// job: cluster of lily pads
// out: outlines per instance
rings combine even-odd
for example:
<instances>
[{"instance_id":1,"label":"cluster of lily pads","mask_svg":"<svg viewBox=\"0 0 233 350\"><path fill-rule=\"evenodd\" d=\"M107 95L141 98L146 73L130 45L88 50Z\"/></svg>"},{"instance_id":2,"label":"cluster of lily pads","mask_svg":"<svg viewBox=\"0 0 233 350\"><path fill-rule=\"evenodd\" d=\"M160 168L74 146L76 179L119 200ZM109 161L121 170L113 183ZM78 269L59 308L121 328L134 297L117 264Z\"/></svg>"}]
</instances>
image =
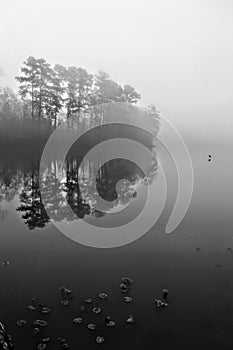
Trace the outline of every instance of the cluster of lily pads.
<instances>
[{"instance_id":1,"label":"cluster of lily pads","mask_svg":"<svg viewBox=\"0 0 233 350\"><path fill-rule=\"evenodd\" d=\"M84 316L86 312L91 312L91 314L96 315L103 313L102 308L94 303L94 300L90 297L85 297L79 309L81 313L73 318L73 324L78 325L84 324L90 331L94 331L98 328L96 323L92 322L86 323ZM33 298L27 308L30 311L39 310L41 314L48 314L53 311L51 308L41 303L37 303L35 298ZM69 302L73 299L72 290L64 286L59 288L61 294L61 298L60 302L61 306L65 306L69 305ZM121 292L125 294L129 292L133 281L130 277L122 277L120 287ZM41 328L48 326L48 322L43 319L36 319L33 323L33 333L36 334L40 333ZM163 289L163 294L162 300L155 299L156 307L168 306L168 300L167 302L168 293L168 289ZM116 321L109 316L105 314L103 320L105 326L109 328L115 327L117 325ZM37 346L37 350L46 350L50 339L48 336L47 338L43 338L41 342ZM61 349L68 349L69 346L65 338L57 338ZM96 344L101 344L105 342L105 336L100 334L95 337ZM125 320L126 324L131 324L135 323L135 319L133 315L128 315ZM98 295L98 300L108 300L108 294L104 292L100 292ZM19 319L16 323L18 327L24 327L28 322L24 319ZM126 295L122 298L125 303L129 303L133 301L133 297Z\"/></svg>"},{"instance_id":2,"label":"cluster of lily pads","mask_svg":"<svg viewBox=\"0 0 233 350\"><path fill-rule=\"evenodd\" d=\"M10 335L8 335L5 329L5 327L0 321L0 349L7 350L11 350L13 349L12 338Z\"/></svg>"}]
</instances>

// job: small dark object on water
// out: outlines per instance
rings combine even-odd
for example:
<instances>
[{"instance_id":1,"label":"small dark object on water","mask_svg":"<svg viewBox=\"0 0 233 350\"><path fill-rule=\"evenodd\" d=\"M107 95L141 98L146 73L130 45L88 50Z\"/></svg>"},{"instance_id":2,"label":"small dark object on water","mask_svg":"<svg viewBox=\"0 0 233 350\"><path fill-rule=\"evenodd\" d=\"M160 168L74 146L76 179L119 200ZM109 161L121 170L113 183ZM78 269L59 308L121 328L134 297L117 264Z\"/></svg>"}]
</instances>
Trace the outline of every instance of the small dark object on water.
<instances>
[{"instance_id":1,"label":"small dark object on water","mask_svg":"<svg viewBox=\"0 0 233 350\"><path fill-rule=\"evenodd\" d=\"M221 267L219 268L224 267L220 264L216 264L216 267Z\"/></svg>"},{"instance_id":2,"label":"small dark object on water","mask_svg":"<svg viewBox=\"0 0 233 350\"><path fill-rule=\"evenodd\" d=\"M8 261L3 261L2 264L5 268L7 266L11 263Z\"/></svg>"},{"instance_id":3,"label":"small dark object on water","mask_svg":"<svg viewBox=\"0 0 233 350\"><path fill-rule=\"evenodd\" d=\"M167 289L163 289L163 300L167 300L168 294L168 290Z\"/></svg>"},{"instance_id":4,"label":"small dark object on water","mask_svg":"<svg viewBox=\"0 0 233 350\"><path fill-rule=\"evenodd\" d=\"M200 247L196 247L196 250L199 251L200 251Z\"/></svg>"},{"instance_id":5,"label":"small dark object on water","mask_svg":"<svg viewBox=\"0 0 233 350\"><path fill-rule=\"evenodd\" d=\"M105 323L109 323L107 322L111 321L111 317L109 316L105 316L105 320L104 318Z\"/></svg>"},{"instance_id":6,"label":"small dark object on water","mask_svg":"<svg viewBox=\"0 0 233 350\"><path fill-rule=\"evenodd\" d=\"M208 158L208 162L210 162L212 157L209 153Z\"/></svg>"}]
</instances>

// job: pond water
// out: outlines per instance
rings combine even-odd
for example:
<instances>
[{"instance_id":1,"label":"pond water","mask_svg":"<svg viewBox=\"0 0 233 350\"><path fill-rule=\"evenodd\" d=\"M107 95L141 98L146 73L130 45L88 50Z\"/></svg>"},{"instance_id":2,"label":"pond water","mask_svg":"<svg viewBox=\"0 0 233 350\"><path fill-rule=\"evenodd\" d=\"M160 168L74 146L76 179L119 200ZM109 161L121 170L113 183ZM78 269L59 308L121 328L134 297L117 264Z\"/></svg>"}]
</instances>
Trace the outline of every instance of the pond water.
<instances>
[{"instance_id":1,"label":"pond water","mask_svg":"<svg viewBox=\"0 0 233 350\"><path fill-rule=\"evenodd\" d=\"M223 349L231 346L233 335L233 241L232 237L233 211L232 199L233 192L231 183L233 167L227 163L231 157L229 145L196 142L187 140L193 162L195 175L193 196L190 207L183 221L172 234L165 234L165 227L173 205L177 188L174 165L168 175L168 196L165 208L157 223L142 237L129 245L108 249L98 249L79 244L63 235L50 220L41 200L38 170L38 159L34 151L10 149L1 150L0 165L0 261L10 261L8 266L0 265L0 320L6 324L8 332L12 335L16 349L35 349L42 338L51 337L48 349L59 349L58 337L65 337L71 349L94 349L100 347L110 349L146 348L171 349L195 349L200 348ZM130 162L120 159L107 163L98 174L97 187L93 186L93 168L91 162L79 170L77 158L67 157L64 173L60 172L59 163L50 164L47 169L47 175L53 185L51 189L60 194L59 208L56 201L51 207L58 220L74 220L67 214L65 205L61 211L62 201L67 200L75 215L81 220L87 216L103 221L104 213L95 209L97 202L96 193L110 203L108 209L114 211L131 202L137 202L140 191L143 187L144 174ZM130 303L124 303L120 286L122 276L130 276L134 281L128 293L134 300ZM85 297L94 298L93 305L102 307L102 314L96 315L91 312L91 305L86 305L87 312L79 311ZM169 289L169 307L156 309L155 298L162 298L163 287ZM32 298L53 310L47 315L43 315L38 308L33 311L27 310ZM58 289L63 286L72 289L73 298L66 307L61 305L62 296ZM45 319L49 323L38 335L33 334L33 323L34 319ZM115 328L107 328L102 320L105 315L110 315L117 324ZM149 168L147 176L151 175L151 182L156 181L155 164ZM94 343L97 335L105 335L106 341L101 345ZM131 314L135 317L135 324L127 325L124 319ZM28 321L27 325L21 328L16 326L16 321L22 318ZM78 316L84 317L84 324L76 325L71 321ZM94 332L85 327L90 321L98 324ZM109 296L107 300L98 299L98 292L105 292ZM211 151L214 158L208 163L208 155ZM125 179L116 191L116 184Z\"/></svg>"}]
</instances>

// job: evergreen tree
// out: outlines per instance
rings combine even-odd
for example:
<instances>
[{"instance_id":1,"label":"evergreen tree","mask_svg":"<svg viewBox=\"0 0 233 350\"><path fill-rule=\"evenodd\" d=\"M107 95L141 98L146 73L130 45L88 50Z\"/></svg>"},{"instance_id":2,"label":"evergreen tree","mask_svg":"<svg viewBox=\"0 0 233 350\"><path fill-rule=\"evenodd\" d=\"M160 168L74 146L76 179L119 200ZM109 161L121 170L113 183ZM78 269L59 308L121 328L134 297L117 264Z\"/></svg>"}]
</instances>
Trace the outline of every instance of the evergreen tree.
<instances>
[{"instance_id":1,"label":"evergreen tree","mask_svg":"<svg viewBox=\"0 0 233 350\"><path fill-rule=\"evenodd\" d=\"M101 104L111 102L119 102L136 103L140 98L140 96L131 85L127 84L122 87L117 83L111 79L107 73L100 71L94 76L84 69L79 67L71 66L67 68L61 65L56 64L53 68L43 58L37 59L30 55L21 69L21 76L15 78L19 81L19 92L24 104L24 114L26 115L30 112L32 119L38 118L39 120L47 118L51 124L57 125L57 116L64 106L66 110L66 116L68 119L89 107L97 104Z\"/></svg>"},{"instance_id":2,"label":"evergreen tree","mask_svg":"<svg viewBox=\"0 0 233 350\"><path fill-rule=\"evenodd\" d=\"M95 87L94 102L98 104L100 103L115 102L122 102L123 100L123 90L120 85L117 84L117 83L110 79L109 75L105 72L103 71L99 71L95 78Z\"/></svg>"},{"instance_id":3,"label":"evergreen tree","mask_svg":"<svg viewBox=\"0 0 233 350\"><path fill-rule=\"evenodd\" d=\"M23 74L19 77L16 77L16 79L19 83L20 84L19 89L19 93L21 96L25 104L27 100L30 100L31 104L31 116L33 120L35 116L36 93L36 87L38 83L38 73L37 69L38 69L37 61L34 57L30 56L29 56L27 60L23 63L24 65L21 69L21 73Z\"/></svg>"},{"instance_id":4,"label":"evergreen tree","mask_svg":"<svg viewBox=\"0 0 233 350\"><path fill-rule=\"evenodd\" d=\"M140 98L141 98L140 94L135 91L135 90L131 85L127 84L123 86L123 93L124 99L123 97L124 102L133 103L137 103Z\"/></svg>"}]
</instances>

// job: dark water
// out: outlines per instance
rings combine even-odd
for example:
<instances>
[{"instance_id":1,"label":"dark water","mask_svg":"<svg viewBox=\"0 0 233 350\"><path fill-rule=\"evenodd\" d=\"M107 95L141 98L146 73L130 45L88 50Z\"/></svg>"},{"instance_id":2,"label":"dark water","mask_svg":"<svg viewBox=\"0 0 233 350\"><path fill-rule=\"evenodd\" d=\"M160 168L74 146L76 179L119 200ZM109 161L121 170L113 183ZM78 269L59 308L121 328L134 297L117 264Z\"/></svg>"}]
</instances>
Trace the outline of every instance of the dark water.
<instances>
[{"instance_id":1,"label":"dark water","mask_svg":"<svg viewBox=\"0 0 233 350\"><path fill-rule=\"evenodd\" d=\"M188 212L179 227L171 235L166 235L164 231L175 197L176 181L173 181L174 169L170 171L170 190L166 206L159 220L147 234L131 244L117 248L99 249L84 246L69 239L58 230L49 220L40 200L38 184L38 161L34 154L10 151L2 152L0 166L0 259L11 263L7 266L0 266L0 320L6 324L8 332L12 335L16 349L35 349L42 338L51 337L48 349L59 349L58 337L65 337L71 349L93 349L101 347L106 349L151 348L166 349L228 349L233 341L233 242L232 235L233 213L231 180L233 167L227 163L230 158L230 146L193 142L189 146L194 166L195 178L193 198ZM106 200L115 199L117 195L115 185L122 175L136 185L144 176L132 164L119 160L100 173L98 189ZM80 218L95 212L86 198L80 198L77 180L77 164L74 159L68 159L63 193L69 194L68 201L74 211ZM94 304L103 307L102 315L94 315L90 311L83 313L84 324L76 325L72 322L72 318L83 315L79 309L85 297L94 297ZM129 293L134 302L127 304L122 301L123 297L119 287L122 276L131 276L134 281ZM38 310L32 311L26 310L33 297L39 302L52 308L51 314L43 315ZM169 288L169 307L164 309L156 309L154 298L161 298L162 288ZM60 306L61 294L59 289L62 285L72 289L74 298L67 306ZM46 319L49 323L38 335L34 335L32 324L35 319ZM134 187L126 184L120 201L125 203L134 199ZM118 325L110 330L104 326L103 320L104 314L111 315ZM95 344L95 336L100 334L106 336L106 342L101 345ZM130 314L135 315L136 323L127 327L125 319ZM84 173L83 182L92 180L91 165ZM20 328L16 326L16 321L22 317L29 322L25 327ZM87 322L97 322L97 331L89 331L86 326ZM102 291L109 294L108 300L100 300L97 294ZM51 176L55 176L56 164L50 164L49 171ZM208 155L210 148L213 155L213 161L208 163ZM112 179L106 185L105 179Z\"/></svg>"}]
</instances>

